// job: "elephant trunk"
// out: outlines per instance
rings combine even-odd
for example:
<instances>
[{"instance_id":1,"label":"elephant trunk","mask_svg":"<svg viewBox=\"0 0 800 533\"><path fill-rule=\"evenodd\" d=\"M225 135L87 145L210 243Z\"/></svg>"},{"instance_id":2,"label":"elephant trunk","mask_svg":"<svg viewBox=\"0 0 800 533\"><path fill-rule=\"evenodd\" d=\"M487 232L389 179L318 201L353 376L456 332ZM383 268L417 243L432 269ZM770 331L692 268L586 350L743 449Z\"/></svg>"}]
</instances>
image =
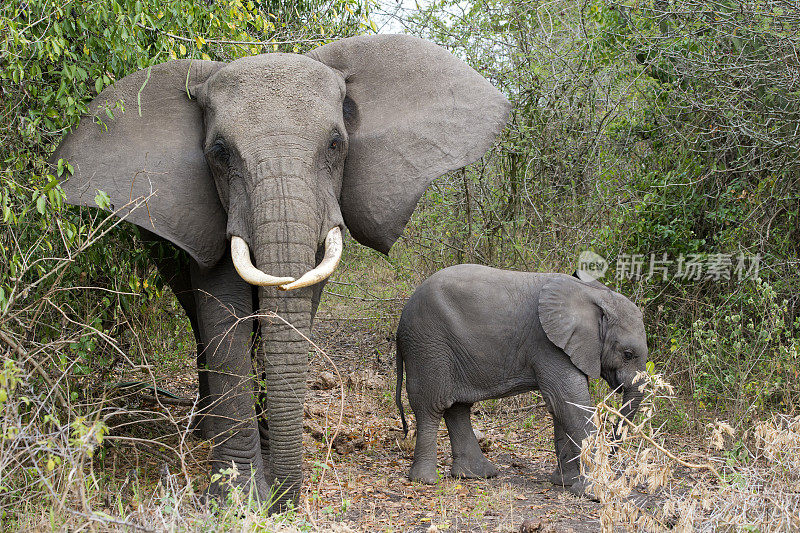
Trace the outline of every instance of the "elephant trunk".
<instances>
[{"instance_id":1,"label":"elephant trunk","mask_svg":"<svg viewBox=\"0 0 800 533\"><path fill-rule=\"evenodd\" d=\"M287 291L310 286L325 280L332 274L340 261L343 249L343 244L341 230L338 226L335 226L328 231L325 241L325 249L323 258L319 265L313 269L305 273L301 278L279 286L281 290Z\"/></svg>"},{"instance_id":2,"label":"elephant trunk","mask_svg":"<svg viewBox=\"0 0 800 533\"><path fill-rule=\"evenodd\" d=\"M282 506L289 501L296 501L302 481L302 436L303 410L308 364L309 343L306 339L310 336L311 320L311 288L304 288L277 296L275 288L260 288L261 311L265 315L261 322L264 374L267 393L267 415L269 426L270 471L277 503Z\"/></svg>"},{"instance_id":3,"label":"elephant trunk","mask_svg":"<svg viewBox=\"0 0 800 533\"><path fill-rule=\"evenodd\" d=\"M273 501L281 508L285 508L287 502L297 501L302 480L302 440L303 414L312 312L312 287L301 287L287 292L273 286L260 286L259 291L261 322L262 361L266 392L266 411L269 428L269 464L267 468L275 493ZM285 158L261 163L256 170L256 192L251 198L253 212L251 241L257 268L264 272L300 279L307 272L314 269L321 238L325 235L326 216L317 199L319 193L309 186L314 181L306 175L310 170L302 168L302 157Z\"/></svg>"},{"instance_id":4,"label":"elephant trunk","mask_svg":"<svg viewBox=\"0 0 800 533\"><path fill-rule=\"evenodd\" d=\"M638 410L644 394L638 390L638 385L634 383L627 383L623 388L623 404L619 412L629 421L632 422ZM615 429L614 434L615 440L620 440L621 436L622 420L620 423Z\"/></svg>"}]
</instances>

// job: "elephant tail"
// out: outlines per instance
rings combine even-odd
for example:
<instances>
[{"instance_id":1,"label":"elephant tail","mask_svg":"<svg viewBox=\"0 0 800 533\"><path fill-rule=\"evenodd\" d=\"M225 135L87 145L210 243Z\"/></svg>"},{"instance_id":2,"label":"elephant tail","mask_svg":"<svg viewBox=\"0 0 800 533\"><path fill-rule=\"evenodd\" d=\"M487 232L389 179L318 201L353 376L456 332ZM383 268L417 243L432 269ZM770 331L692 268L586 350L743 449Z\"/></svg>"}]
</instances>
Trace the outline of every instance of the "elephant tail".
<instances>
[{"instance_id":1,"label":"elephant tail","mask_svg":"<svg viewBox=\"0 0 800 533\"><path fill-rule=\"evenodd\" d=\"M403 380L404 362L402 354L400 349L396 349L396 362L397 376L395 400L401 417L402 425L404 436L408 436L408 427L404 412L401 393Z\"/></svg>"}]
</instances>

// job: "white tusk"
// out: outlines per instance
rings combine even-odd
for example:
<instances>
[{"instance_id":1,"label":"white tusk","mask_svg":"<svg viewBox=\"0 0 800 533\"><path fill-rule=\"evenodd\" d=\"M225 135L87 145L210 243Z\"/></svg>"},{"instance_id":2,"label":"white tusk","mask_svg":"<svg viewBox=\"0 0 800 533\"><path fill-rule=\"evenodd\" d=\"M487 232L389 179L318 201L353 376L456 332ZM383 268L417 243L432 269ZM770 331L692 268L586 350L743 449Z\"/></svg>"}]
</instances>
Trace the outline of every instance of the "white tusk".
<instances>
[{"instance_id":1,"label":"white tusk","mask_svg":"<svg viewBox=\"0 0 800 533\"><path fill-rule=\"evenodd\" d=\"M325 253L324 257L318 266L307 272L300 278L291 283L280 285L278 290L292 290L313 285L329 277L336 268L341 258L343 247L342 237L340 228L336 226L329 231L326 237L325 244Z\"/></svg>"},{"instance_id":2,"label":"white tusk","mask_svg":"<svg viewBox=\"0 0 800 533\"><path fill-rule=\"evenodd\" d=\"M295 281L295 278L289 277L277 277L266 274L254 266L250 260L250 253L248 245L243 239L237 236L231 236L231 254L235 268L239 275L247 282L253 285L260 286L274 286L286 284Z\"/></svg>"}]
</instances>

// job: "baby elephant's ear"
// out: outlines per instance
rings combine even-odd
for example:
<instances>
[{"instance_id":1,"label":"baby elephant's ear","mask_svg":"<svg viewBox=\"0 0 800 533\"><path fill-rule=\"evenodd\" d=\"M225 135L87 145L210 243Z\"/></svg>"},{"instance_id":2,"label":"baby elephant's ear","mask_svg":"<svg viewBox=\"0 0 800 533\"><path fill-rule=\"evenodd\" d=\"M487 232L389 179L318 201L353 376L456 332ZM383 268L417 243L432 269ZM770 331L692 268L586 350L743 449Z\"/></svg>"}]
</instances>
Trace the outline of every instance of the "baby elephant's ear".
<instances>
[{"instance_id":1,"label":"baby elephant's ear","mask_svg":"<svg viewBox=\"0 0 800 533\"><path fill-rule=\"evenodd\" d=\"M374 35L344 39L313 50L309 56L340 72L346 81L346 96L343 113L349 136L349 148L345 165L340 204L345 223L358 241L386 254L402 232L420 197L433 179L477 160L487 151L508 120L510 105L506 98L475 70L440 46L409 35Z\"/></svg>"},{"instance_id":2,"label":"baby elephant's ear","mask_svg":"<svg viewBox=\"0 0 800 533\"><path fill-rule=\"evenodd\" d=\"M598 302L598 291L608 290L593 288L567 275L559 275L546 283L540 292L538 308L540 322L549 340L564 351L570 358L573 364L588 376L594 378L599 378L601 369L601 356L607 321L604 313Z\"/></svg>"}]
</instances>

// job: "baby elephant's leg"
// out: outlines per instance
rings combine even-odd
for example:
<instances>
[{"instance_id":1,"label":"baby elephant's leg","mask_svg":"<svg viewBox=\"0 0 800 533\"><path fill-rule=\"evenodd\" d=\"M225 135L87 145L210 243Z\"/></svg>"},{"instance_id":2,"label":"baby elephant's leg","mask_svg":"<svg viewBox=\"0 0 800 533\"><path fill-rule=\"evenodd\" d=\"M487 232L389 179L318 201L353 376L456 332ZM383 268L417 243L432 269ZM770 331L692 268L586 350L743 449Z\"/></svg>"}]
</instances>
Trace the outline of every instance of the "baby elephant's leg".
<instances>
[{"instance_id":1,"label":"baby elephant's leg","mask_svg":"<svg viewBox=\"0 0 800 533\"><path fill-rule=\"evenodd\" d=\"M594 429L590 419L591 413L588 386L585 376L581 374L574 376L562 376L557 382L550 384L542 384L541 390L549 411L553 414L554 428L554 442L557 459L557 465L549 480L555 485L569 488L572 493L583 495L585 484L580 472L580 461L581 443Z\"/></svg>"},{"instance_id":2,"label":"baby elephant's leg","mask_svg":"<svg viewBox=\"0 0 800 533\"><path fill-rule=\"evenodd\" d=\"M409 474L409 480L430 484L435 484L437 480L437 433L442 413L435 413L429 409L414 409L416 421L416 439L413 462Z\"/></svg>"},{"instance_id":3,"label":"baby elephant's leg","mask_svg":"<svg viewBox=\"0 0 800 533\"><path fill-rule=\"evenodd\" d=\"M557 466L550 476L550 480L554 485L569 488L579 480L580 476L580 466L579 461L580 445L573 442L569 435L565 430L562 422L554 420L554 441L557 458Z\"/></svg>"},{"instance_id":4,"label":"baby elephant's leg","mask_svg":"<svg viewBox=\"0 0 800 533\"><path fill-rule=\"evenodd\" d=\"M470 415L472 404L456 403L444 412L444 416L451 444L453 459L451 470L451 476L469 478L486 478L496 476L500 471L483 455L471 424Z\"/></svg>"}]
</instances>

